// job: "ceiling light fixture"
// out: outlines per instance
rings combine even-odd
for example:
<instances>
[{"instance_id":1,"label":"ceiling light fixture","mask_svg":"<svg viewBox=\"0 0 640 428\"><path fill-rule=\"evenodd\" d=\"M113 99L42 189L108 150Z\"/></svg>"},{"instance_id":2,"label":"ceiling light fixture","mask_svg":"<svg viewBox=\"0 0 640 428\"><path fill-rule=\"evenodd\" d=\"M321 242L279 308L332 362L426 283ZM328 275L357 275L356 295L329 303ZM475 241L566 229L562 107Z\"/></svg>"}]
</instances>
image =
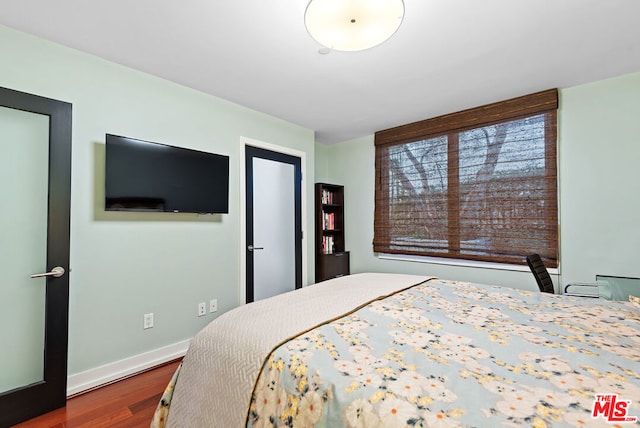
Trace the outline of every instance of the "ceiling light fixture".
<instances>
[{"instance_id":1,"label":"ceiling light fixture","mask_svg":"<svg viewBox=\"0 0 640 428\"><path fill-rule=\"evenodd\" d=\"M404 17L404 5L403 0L310 0L305 13L305 25L312 38L325 47L332 50L345 51L360 51L379 45L388 39L397 31Z\"/></svg>"}]
</instances>

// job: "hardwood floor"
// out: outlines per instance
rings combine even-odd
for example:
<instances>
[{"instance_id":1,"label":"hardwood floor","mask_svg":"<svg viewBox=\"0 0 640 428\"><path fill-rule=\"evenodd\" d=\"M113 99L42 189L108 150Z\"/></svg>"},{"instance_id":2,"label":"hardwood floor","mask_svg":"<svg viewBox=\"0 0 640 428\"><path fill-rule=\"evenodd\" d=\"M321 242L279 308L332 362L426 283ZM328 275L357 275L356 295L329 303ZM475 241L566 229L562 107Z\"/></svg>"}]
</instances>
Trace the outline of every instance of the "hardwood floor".
<instances>
[{"instance_id":1,"label":"hardwood floor","mask_svg":"<svg viewBox=\"0 0 640 428\"><path fill-rule=\"evenodd\" d=\"M69 399L66 407L54 411L14 426L16 428L98 428L111 427L128 428L149 427L153 414L163 392L179 364L179 360L158 367L143 373Z\"/></svg>"}]
</instances>

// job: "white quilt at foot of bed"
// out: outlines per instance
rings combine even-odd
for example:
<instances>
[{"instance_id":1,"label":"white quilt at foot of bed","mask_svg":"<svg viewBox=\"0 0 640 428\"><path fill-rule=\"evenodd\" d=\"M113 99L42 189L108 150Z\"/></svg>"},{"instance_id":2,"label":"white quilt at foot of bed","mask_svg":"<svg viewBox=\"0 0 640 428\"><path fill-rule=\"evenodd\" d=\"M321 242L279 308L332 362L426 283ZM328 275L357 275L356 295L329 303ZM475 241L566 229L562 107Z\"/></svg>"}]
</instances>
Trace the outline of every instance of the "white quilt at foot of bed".
<instances>
[{"instance_id":1,"label":"white quilt at foot of bed","mask_svg":"<svg viewBox=\"0 0 640 428\"><path fill-rule=\"evenodd\" d=\"M425 281L428 277L408 275L366 273L348 276L307 287L289 293L242 306L224 314L212 322L195 336L186 355L175 389L168 418L167 427L240 427L244 426L254 384L265 359L275 347L292 337L351 311L371 301Z\"/></svg>"}]
</instances>

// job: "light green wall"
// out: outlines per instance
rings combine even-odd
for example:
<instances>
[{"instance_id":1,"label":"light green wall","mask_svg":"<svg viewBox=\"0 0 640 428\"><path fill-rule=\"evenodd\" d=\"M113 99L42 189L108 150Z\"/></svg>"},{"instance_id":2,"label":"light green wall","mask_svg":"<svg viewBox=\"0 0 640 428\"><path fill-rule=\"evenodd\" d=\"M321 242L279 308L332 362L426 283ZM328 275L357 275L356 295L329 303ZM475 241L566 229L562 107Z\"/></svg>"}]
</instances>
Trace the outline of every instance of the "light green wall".
<instances>
[{"instance_id":1,"label":"light green wall","mask_svg":"<svg viewBox=\"0 0 640 428\"><path fill-rule=\"evenodd\" d=\"M593 282L596 274L640 277L640 224L637 219L640 208L640 99L640 73L576 87L560 91L559 126L559 154L561 257L560 277L553 275L555 283ZM372 252L374 196L374 154L373 135L330 146L327 151L328 182L345 185L346 246L351 252L351 272L375 271L426 274L449 279L464 280L538 290L529 269L520 272L378 259Z\"/></svg>"},{"instance_id":2,"label":"light green wall","mask_svg":"<svg viewBox=\"0 0 640 428\"><path fill-rule=\"evenodd\" d=\"M561 213L561 270L563 282L593 281L596 274L615 276L640 277L640 72L628 75L571 88L561 91L559 118L559 138L561 143L559 150Z\"/></svg>"},{"instance_id":3,"label":"light green wall","mask_svg":"<svg viewBox=\"0 0 640 428\"><path fill-rule=\"evenodd\" d=\"M315 148L315 182L329 182L329 173L328 166L329 168L330 145L316 143Z\"/></svg>"},{"instance_id":4,"label":"light green wall","mask_svg":"<svg viewBox=\"0 0 640 428\"><path fill-rule=\"evenodd\" d=\"M313 131L161 79L0 26L0 86L73 103L72 193L69 360L70 375L187 339L214 317L210 314L200 318L196 316L198 302L218 298L218 315L239 304L240 286L239 162L241 158L240 135L305 152L307 163L306 195L313 195L314 169L314 138ZM104 143L105 132L230 155L230 213L225 215L106 213L102 209ZM155 312L155 328L142 330L143 313ZM307 244L309 265L307 283L313 278L313 242L311 238ZM313 198L307 197L308 230L313 230Z\"/></svg>"}]
</instances>

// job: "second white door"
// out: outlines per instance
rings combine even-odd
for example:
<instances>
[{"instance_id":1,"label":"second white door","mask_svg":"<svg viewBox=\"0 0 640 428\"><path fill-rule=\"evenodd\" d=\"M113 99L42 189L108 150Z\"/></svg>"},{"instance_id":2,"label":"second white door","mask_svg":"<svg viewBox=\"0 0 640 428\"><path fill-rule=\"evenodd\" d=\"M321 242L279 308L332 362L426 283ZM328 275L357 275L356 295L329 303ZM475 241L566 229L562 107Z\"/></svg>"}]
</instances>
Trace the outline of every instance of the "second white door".
<instances>
[{"instance_id":1,"label":"second white door","mask_svg":"<svg viewBox=\"0 0 640 428\"><path fill-rule=\"evenodd\" d=\"M300 158L249 146L246 148L247 194L247 302L263 299L301 287L302 278L301 271L301 189Z\"/></svg>"}]
</instances>

